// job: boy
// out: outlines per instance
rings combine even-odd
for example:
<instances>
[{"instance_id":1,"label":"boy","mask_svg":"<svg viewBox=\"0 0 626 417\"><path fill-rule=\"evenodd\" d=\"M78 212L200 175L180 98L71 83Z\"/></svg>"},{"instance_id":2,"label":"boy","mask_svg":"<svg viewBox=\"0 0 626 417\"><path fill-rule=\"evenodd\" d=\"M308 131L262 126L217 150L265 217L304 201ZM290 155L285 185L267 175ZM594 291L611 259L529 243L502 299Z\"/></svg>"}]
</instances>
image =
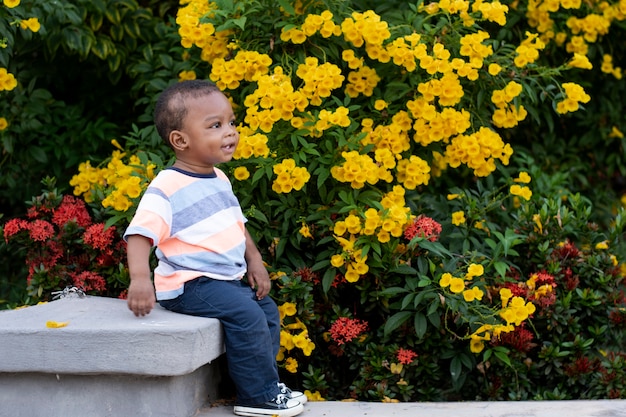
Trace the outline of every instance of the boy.
<instances>
[{"instance_id":1,"label":"boy","mask_svg":"<svg viewBox=\"0 0 626 417\"><path fill-rule=\"evenodd\" d=\"M137 317L150 313L156 301L171 311L198 316L218 318L223 324L228 368L237 392L234 414L248 416L276 415L282 417L294 416L302 412L306 396L300 392L290 390L279 381L276 359L279 347L280 321L276 305L269 296L271 283L259 251L245 227L245 219L228 179L215 165L230 161L239 141L234 115L230 102L215 85L206 81L195 80L181 82L168 87L157 100L154 118L158 133L173 150L176 158L174 165L160 172L148 187L126 232L128 263L131 280L128 292L128 307ZM152 284L149 257L153 245L158 261ZM248 283L241 281L245 273Z\"/></svg>"}]
</instances>

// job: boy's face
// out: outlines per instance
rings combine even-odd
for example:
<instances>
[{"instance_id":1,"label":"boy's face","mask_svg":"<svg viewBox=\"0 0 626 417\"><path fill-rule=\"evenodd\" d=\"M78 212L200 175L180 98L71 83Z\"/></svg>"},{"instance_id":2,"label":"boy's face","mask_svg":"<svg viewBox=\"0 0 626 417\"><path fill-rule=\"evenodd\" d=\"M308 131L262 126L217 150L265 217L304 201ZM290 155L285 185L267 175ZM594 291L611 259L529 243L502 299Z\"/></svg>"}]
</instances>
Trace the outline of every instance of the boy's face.
<instances>
[{"instance_id":1,"label":"boy's face","mask_svg":"<svg viewBox=\"0 0 626 417\"><path fill-rule=\"evenodd\" d=\"M183 121L183 126L179 132L183 145L179 149L175 146L177 157L177 161L183 164L183 168L194 172L205 173L213 172L213 167L217 164L230 161L239 141L239 135L236 129L235 117L230 102L221 92L214 92L200 97L184 99L187 110L187 114Z\"/></svg>"}]
</instances>

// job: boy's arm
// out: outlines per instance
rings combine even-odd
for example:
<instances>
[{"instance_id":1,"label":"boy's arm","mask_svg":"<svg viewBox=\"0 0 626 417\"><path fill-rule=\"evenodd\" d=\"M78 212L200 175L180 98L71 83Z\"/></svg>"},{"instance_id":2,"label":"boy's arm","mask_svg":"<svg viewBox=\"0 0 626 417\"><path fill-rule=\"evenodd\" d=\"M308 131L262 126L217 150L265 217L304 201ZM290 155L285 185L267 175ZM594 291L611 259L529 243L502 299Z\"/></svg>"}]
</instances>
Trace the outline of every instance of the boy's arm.
<instances>
[{"instance_id":1,"label":"boy's arm","mask_svg":"<svg viewBox=\"0 0 626 417\"><path fill-rule=\"evenodd\" d=\"M137 316L143 316L149 314L153 308L156 300L154 290L154 286L151 279L150 256L152 245L150 239L140 235L130 235L127 240L127 254L128 264L131 281L129 287L127 300L129 309Z\"/></svg>"},{"instance_id":2,"label":"boy's arm","mask_svg":"<svg viewBox=\"0 0 626 417\"><path fill-rule=\"evenodd\" d=\"M262 299L269 294L271 286L271 282L266 268L263 262L262 257L256 245L246 228L245 232L246 242L246 248L245 257L247 264L247 275L248 281L251 287L257 290L256 294L258 299Z\"/></svg>"}]
</instances>

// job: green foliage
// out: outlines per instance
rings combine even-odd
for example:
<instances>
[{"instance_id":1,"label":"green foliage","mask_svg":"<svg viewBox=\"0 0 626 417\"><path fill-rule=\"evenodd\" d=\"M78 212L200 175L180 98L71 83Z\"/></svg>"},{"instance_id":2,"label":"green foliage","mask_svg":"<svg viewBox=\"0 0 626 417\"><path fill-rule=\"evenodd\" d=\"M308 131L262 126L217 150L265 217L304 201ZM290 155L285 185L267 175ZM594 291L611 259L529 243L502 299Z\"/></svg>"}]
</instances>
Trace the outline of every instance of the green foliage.
<instances>
[{"instance_id":1,"label":"green foliage","mask_svg":"<svg viewBox=\"0 0 626 417\"><path fill-rule=\"evenodd\" d=\"M172 82L192 77L213 79L232 100L241 123L238 155L225 166L271 273L284 327L279 362L282 376L290 385L305 387L315 398L393 401L625 398L624 341L626 326L624 287L624 212L618 199L623 187L623 81L601 67L605 54L611 53L614 70L624 61L623 22L617 13L609 23L611 35L591 39L567 19L592 15L600 5L588 1L575 10L546 11L527 1L510 5L502 20L476 8L482 3L467 3L473 21L439 3L395 1L260 1L194 1L180 5L175 23L170 3L72 2L49 13L55 24L46 23L42 7L29 3L10 13L35 12L43 24L41 33L25 34L8 25L8 44L43 48L47 64L58 70L48 73L32 59L21 68L14 48L9 50L8 64L21 83L14 93L0 92L14 104L0 106L0 115L11 114L9 128L0 132L4 145L2 182L23 178L19 166L30 154L62 180L64 171L89 158L100 170L121 155L108 157L111 132L122 139L126 156L139 155L135 168L166 167L170 155L149 123L155 95ZM57 89L50 87L67 57L74 63L67 71L74 78L89 68L94 77L81 79L76 96L96 95L100 108L85 100L58 100L69 89L67 80ZM580 111L562 114L566 81L583 86L591 101L579 94ZM62 284L36 271L30 297L41 296ZM566 37L561 43L533 23L539 20L532 11L544 13ZM98 212L122 230L134 207L120 213L110 207ZM537 60L518 66L518 48L531 42ZM109 180L94 193L96 205L114 194L115 186ZM576 51L595 65L592 71L568 65ZM32 132L43 126L55 135L46 142L36 141ZM467 115L467 128L453 118L430 122L443 113ZM464 43L471 43L481 64L472 68ZM573 39L584 35L588 54L571 46ZM440 90L457 91L464 93L446 103ZM506 127L495 115L505 107L511 116ZM409 60L393 42L411 43ZM374 70L380 81L368 75L353 73L366 67ZM330 33L314 27L320 19L329 22ZM15 291L5 284L11 303L15 305ZM496 99L507 87L512 98ZM527 33L540 34L544 47ZM478 42L471 35L482 33L489 35ZM450 125L457 129L444 135L439 132ZM120 102L130 110L120 116Z\"/></svg>"}]
</instances>

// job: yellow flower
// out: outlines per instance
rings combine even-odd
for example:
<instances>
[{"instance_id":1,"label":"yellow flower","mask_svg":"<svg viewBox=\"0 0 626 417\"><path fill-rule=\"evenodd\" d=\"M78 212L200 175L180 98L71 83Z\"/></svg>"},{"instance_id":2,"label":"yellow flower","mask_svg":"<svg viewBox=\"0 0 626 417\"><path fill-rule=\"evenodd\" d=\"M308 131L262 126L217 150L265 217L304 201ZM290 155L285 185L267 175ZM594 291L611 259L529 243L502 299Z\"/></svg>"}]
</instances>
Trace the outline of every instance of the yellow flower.
<instances>
[{"instance_id":1,"label":"yellow flower","mask_svg":"<svg viewBox=\"0 0 626 417\"><path fill-rule=\"evenodd\" d=\"M390 365L390 369L392 374L399 374L402 372L403 368L403 364L399 363L391 363Z\"/></svg>"},{"instance_id":2,"label":"yellow flower","mask_svg":"<svg viewBox=\"0 0 626 417\"><path fill-rule=\"evenodd\" d=\"M195 71L191 70L183 70L178 74L179 80L180 81L190 80L194 80L196 79L196 75Z\"/></svg>"},{"instance_id":3,"label":"yellow flower","mask_svg":"<svg viewBox=\"0 0 626 417\"><path fill-rule=\"evenodd\" d=\"M305 223L302 223L302 227L299 230L299 232L303 237L308 238L313 238L313 236L311 235L309 226Z\"/></svg>"},{"instance_id":4,"label":"yellow flower","mask_svg":"<svg viewBox=\"0 0 626 417\"><path fill-rule=\"evenodd\" d=\"M453 200L458 198L461 196L458 194L448 194L447 196L447 200Z\"/></svg>"},{"instance_id":5,"label":"yellow flower","mask_svg":"<svg viewBox=\"0 0 626 417\"><path fill-rule=\"evenodd\" d=\"M278 307L279 313L282 319L286 316L291 316L295 315L297 311L296 306L294 303L289 302L285 302L285 303Z\"/></svg>"},{"instance_id":6,"label":"yellow flower","mask_svg":"<svg viewBox=\"0 0 626 417\"><path fill-rule=\"evenodd\" d=\"M452 223L457 226L464 224L466 221L466 219L463 211L457 211L453 213L452 214Z\"/></svg>"},{"instance_id":7,"label":"yellow flower","mask_svg":"<svg viewBox=\"0 0 626 417\"><path fill-rule=\"evenodd\" d=\"M8 122L5 117L0 117L0 131L5 130L8 126Z\"/></svg>"},{"instance_id":8,"label":"yellow flower","mask_svg":"<svg viewBox=\"0 0 626 417\"><path fill-rule=\"evenodd\" d=\"M526 172L522 171L516 179L514 179L514 182L523 183L525 183L526 184L531 182L531 178L529 174Z\"/></svg>"},{"instance_id":9,"label":"yellow flower","mask_svg":"<svg viewBox=\"0 0 626 417\"><path fill-rule=\"evenodd\" d=\"M470 279L474 277L482 276L484 272L484 267L480 264L475 264L473 263L469 265L467 274L466 275L466 279Z\"/></svg>"},{"instance_id":10,"label":"yellow flower","mask_svg":"<svg viewBox=\"0 0 626 417\"><path fill-rule=\"evenodd\" d=\"M38 18L34 17L28 19L20 21L20 27L23 29L28 29L32 31L33 32L37 32L39 31L41 26L38 20Z\"/></svg>"},{"instance_id":11,"label":"yellow flower","mask_svg":"<svg viewBox=\"0 0 626 417\"><path fill-rule=\"evenodd\" d=\"M578 53L574 53L574 57L572 59L567 65L570 67L575 68L588 69L592 69L593 67L587 56Z\"/></svg>"},{"instance_id":12,"label":"yellow flower","mask_svg":"<svg viewBox=\"0 0 626 417\"><path fill-rule=\"evenodd\" d=\"M379 111L383 110L383 109L387 108L387 104L384 100L380 99L377 99L374 104L374 108Z\"/></svg>"},{"instance_id":13,"label":"yellow flower","mask_svg":"<svg viewBox=\"0 0 626 417\"><path fill-rule=\"evenodd\" d=\"M515 196L519 196L525 199L525 200L529 200L532 196L532 191L528 187L515 184L510 187L510 193Z\"/></svg>"},{"instance_id":14,"label":"yellow flower","mask_svg":"<svg viewBox=\"0 0 626 417\"><path fill-rule=\"evenodd\" d=\"M293 358L290 357L286 359L285 364L285 368L288 372L292 373L296 373L297 371L298 366L298 362Z\"/></svg>"},{"instance_id":15,"label":"yellow flower","mask_svg":"<svg viewBox=\"0 0 626 417\"><path fill-rule=\"evenodd\" d=\"M488 70L489 74L493 76L497 75L502 69L500 65L493 63L489 65Z\"/></svg>"},{"instance_id":16,"label":"yellow flower","mask_svg":"<svg viewBox=\"0 0 626 417\"><path fill-rule=\"evenodd\" d=\"M480 353L484 348L484 343L481 339L473 337L472 336L470 343L470 351L473 353Z\"/></svg>"},{"instance_id":17,"label":"yellow flower","mask_svg":"<svg viewBox=\"0 0 626 417\"><path fill-rule=\"evenodd\" d=\"M20 0L4 0L3 2L7 8L14 8L16 7L20 4Z\"/></svg>"},{"instance_id":18,"label":"yellow flower","mask_svg":"<svg viewBox=\"0 0 626 417\"><path fill-rule=\"evenodd\" d=\"M452 275L449 273L443 273L439 281L439 285L444 288L449 286L452 278Z\"/></svg>"},{"instance_id":19,"label":"yellow flower","mask_svg":"<svg viewBox=\"0 0 626 417\"><path fill-rule=\"evenodd\" d=\"M605 240L605 241L600 242L595 245L595 249L600 250L604 250L608 249L608 241Z\"/></svg>"},{"instance_id":20,"label":"yellow flower","mask_svg":"<svg viewBox=\"0 0 626 417\"><path fill-rule=\"evenodd\" d=\"M465 283L463 279L454 277L450 279L450 289L453 293L457 294L462 292L465 288Z\"/></svg>"},{"instance_id":21,"label":"yellow flower","mask_svg":"<svg viewBox=\"0 0 626 417\"><path fill-rule=\"evenodd\" d=\"M324 401L324 399L319 392L319 391L312 392L309 390L305 390L304 393L309 401Z\"/></svg>"},{"instance_id":22,"label":"yellow flower","mask_svg":"<svg viewBox=\"0 0 626 417\"><path fill-rule=\"evenodd\" d=\"M336 268L338 268L344 265L345 261L344 257L342 255L336 254L331 257L331 265Z\"/></svg>"}]
</instances>

